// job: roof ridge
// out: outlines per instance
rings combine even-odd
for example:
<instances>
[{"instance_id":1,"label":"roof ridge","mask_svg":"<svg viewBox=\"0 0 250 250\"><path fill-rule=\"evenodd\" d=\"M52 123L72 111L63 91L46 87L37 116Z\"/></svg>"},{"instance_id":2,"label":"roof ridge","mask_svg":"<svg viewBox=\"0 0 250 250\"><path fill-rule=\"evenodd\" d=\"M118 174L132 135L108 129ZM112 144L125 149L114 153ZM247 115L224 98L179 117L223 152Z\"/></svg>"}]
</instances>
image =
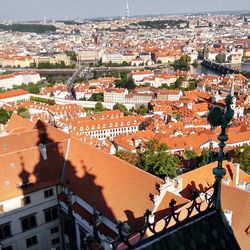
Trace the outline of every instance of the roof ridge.
<instances>
[{"instance_id":1,"label":"roof ridge","mask_svg":"<svg viewBox=\"0 0 250 250\"><path fill-rule=\"evenodd\" d=\"M9 155L14 153L27 151L30 150L37 148L39 148L39 146L37 145L35 146L34 146L27 148L16 150L12 151L8 153L2 154L0 154L0 157ZM57 141L55 141L45 144L48 145L55 144L60 142L64 142L64 141L68 140L68 138L66 139L61 140Z\"/></svg>"}]
</instances>

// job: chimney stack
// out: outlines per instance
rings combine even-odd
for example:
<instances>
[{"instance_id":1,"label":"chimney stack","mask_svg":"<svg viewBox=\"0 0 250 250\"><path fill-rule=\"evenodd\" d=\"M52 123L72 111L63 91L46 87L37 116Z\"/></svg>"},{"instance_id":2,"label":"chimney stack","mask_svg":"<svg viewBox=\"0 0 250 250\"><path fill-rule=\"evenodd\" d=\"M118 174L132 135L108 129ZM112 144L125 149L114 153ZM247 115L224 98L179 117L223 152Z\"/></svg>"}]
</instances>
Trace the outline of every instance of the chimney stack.
<instances>
[{"instance_id":1,"label":"chimney stack","mask_svg":"<svg viewBox=\"0 0 250 250\"><path fill-rule=\"evenodd\" d=\"M239 178L240 164L238 163L236 163L234 164L235 168L233 176L233 181L236 187L238 186L239 182Z\"/></svg>"}]
</instances>

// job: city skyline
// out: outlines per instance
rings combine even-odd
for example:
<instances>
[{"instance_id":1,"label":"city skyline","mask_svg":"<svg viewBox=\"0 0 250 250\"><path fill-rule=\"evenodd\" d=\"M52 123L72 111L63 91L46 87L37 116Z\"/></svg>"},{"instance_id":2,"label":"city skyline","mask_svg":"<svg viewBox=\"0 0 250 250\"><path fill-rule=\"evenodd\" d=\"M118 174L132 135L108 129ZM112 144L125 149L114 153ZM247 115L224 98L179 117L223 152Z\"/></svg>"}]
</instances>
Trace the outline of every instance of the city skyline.
<instances>
[{"instance_id":1,"label":"city skyline","mask_svg":"<svg viewBox=\"0 0 250 250\"><path fill-rule=\"evenodd\" d=\"M71 19L78 18L87 19L89 18L126 16L126 10L127 0L96 0L86 3L80 0L76 0L72 3L67 0L54 0L53 2L46 0L42 1L38 0L37 1L27 0L24 1L10 0L2 3L0 14L1 20L41 20L45 18L48 19ZM248 0L240 0L236 2L224 0L220 1L213 0L206 3L197 0L193 0L188 2L181 0L173 2L161 0L154 1L144 0L137 0L135 1L129 1L129 8L130 16L142 15L173 14L180 14L185 13L223 11L243 10L248 11L250 8Z\"/></svg>"}]
</instances>

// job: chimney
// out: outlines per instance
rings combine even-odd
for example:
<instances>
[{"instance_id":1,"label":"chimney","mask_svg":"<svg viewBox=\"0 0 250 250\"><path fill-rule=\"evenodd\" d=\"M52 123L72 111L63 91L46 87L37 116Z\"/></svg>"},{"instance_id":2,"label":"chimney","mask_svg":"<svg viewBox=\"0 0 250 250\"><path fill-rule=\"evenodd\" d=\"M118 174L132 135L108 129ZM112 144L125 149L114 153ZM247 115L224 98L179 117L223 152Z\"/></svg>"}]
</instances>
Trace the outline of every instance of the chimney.
<instances>
[{"instance_id":1,"label":"chimney","mask_svg":"<svg viewBox=\"0 0 250 250\"><path fill-rule=\"evenodd\" d=\"M39 150L43 158L43 160L47 160L47 154L46 145L45 145L41 143L39 145Z\"/></svg>"},{"instance_id":2,"label":"chimney","mask_svg":"<svg viewBox=\"0 0 250 250\"><path fill-rule=\"evenodd\" d=\"M238 185L238 188L244 190L246 190L246 182L244 181L240 181Z\"/></svg>"},{"instance_id":3,"label":"chimney","mask_svg":"<svg viewBox=\"0 0 250 250\"><path fill-rule=\"evenodd\" d=\"M234 164L235 168L233 176L233 181L236 187L238 186L239 182L239 178L240 164L238 163L236 163Z\"/></svg>"}]
</instances>

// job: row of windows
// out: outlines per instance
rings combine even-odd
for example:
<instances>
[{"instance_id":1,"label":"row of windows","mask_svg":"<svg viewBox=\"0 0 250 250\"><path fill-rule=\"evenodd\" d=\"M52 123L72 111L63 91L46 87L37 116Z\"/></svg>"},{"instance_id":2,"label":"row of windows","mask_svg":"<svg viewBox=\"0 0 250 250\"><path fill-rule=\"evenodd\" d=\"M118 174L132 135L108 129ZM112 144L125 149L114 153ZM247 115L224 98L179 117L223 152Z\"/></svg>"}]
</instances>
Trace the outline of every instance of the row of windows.
<instances>
[{"instance_id":1,"label":"row of windows","mask_svg":"<svg viewBox=\"0 0 250 250\"><path fill-rule=\"evenodd\" d=\"M136 130L137 128L135 125L134 127L130 127L122 128L112 129L108 130L100 131L87 132L86 134L90 135L105 134L109 132L112 133L121 132L125 132L129 130Z\"/></svg>"},{"instance_id":2,"label":"row of windows","mask_svg":"<svg viewBox=\"0 0 250 250\"><path fill-rule=\"evenodd\" d=\"M97 124L96 129L100 129L101 127L102 126L98 125ZM118 127L118 123L114 123L114 128L115 127ZM125 123L122 122L121 121L120 126L124 126ZM112 129L113 125L111 122L109 125L110 129L111 127ZM91 130L94 130L95 128L94 124L93 126L91 126ZM130 126L130 121L129 123L129 120L127 123L126 121L126 125L129 126ZM133 123L131 123L132 124L134 124L134 126L137 122L135 119ZM102 128L106 128L106 125L104 124L103 123ZM89 126L86 126L86 130L89 130L90 128ZM83 131L83 127L80 127L80 131Z\"/></svg>"},{"instance_id":3,"label":"row of windows","mask_svg":"<svg viewBox=\"0 0 250 250\"><path fill-rule=\"evenodd\" d=\"M33 236L27 239L26 240L26 247L28 248L38 244L37 236ZM59 244L60 240L60 239L61 238L57 237L51 240L51 244L54 245Z\"/></svg>"},{"instance_id":4,"label":"row of windows","mask_svg":"<svg viewBox=\"0 0 250 250\"><path fill-rule=\"evenodd\" d=\"M22 198L21 201L21 205L24 206L31 204L31 200L30 196L26 196ZM53 188L49 189L48 189L44 191L44 198L48 198L53 196L54 195ZM0 212L4 212L4 206L2 203L0 206Z\"/></svg>"},{"instance_id":5,"label":"row of windows","mask_svg":"<svg viewBox=\"0 0 250 250\"><path fill-rule=\"evenodd\" d=\"M26 239L26 247L29 248L38 244L38 241L37 236L33 236L31 237ZM58 237L51 239L51 244L54 245L59 244L60 242L60 238ZM52 234L53 234L57 232L58 232L58 227L54 227L50 229L51 233ZM7 247L3 247L2 250L11 250L13 249L12 246L5 246Z\"/></svg>"},{"instance_id":6,"label":"row of windows","mask_svg":"<svg viewBox=\"0 0 250 250\"><path fill-rule=\"evenodd\" d=\"M27 231L37 227L37 223L36 216L35 214L31 214L20 219L22 230L23 231ZM57 207L54 207L44 210L44 214L46 223L56 220L58 217L58 209ZM0 241L10 237L12 236L11 231L11 224L10 222L5 224L0 225ZM51 234L55 233L59 230L57 229L51 229Z\"/></svg>"}]
</instances>

